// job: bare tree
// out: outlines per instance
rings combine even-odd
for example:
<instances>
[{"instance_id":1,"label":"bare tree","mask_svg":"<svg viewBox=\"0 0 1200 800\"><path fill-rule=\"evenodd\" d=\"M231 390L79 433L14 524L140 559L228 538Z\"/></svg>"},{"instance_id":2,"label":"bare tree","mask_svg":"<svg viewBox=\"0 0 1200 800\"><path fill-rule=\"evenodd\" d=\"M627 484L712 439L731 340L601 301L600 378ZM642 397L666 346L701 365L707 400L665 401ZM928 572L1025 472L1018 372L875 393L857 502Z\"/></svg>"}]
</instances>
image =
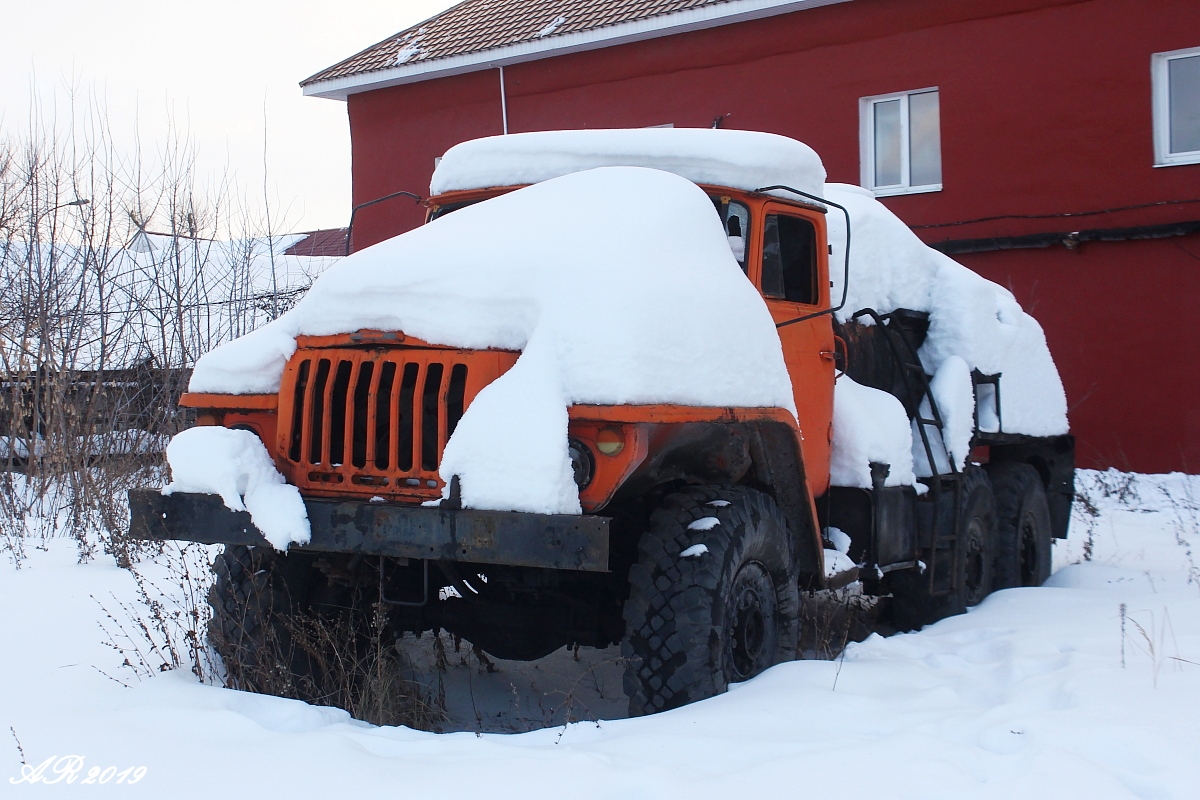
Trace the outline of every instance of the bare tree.
<instances>
[{"instance_id":1,"label":"bare tree","mask_svg":"<svg viewBox=\"0 0 1200 800\"><path fill-rule=\"evenodd\" d=\"M81 558L90 558L97 543L126 564L138 556L124 535L127 525L126 488L162 479L164 442L190 421L176 404L197 358L214 347L266 323L292 304L312 278L293 269L281 285L278 267L287 244L271 229L278 224L269 207L255 215L227 174L207 182L198 174L196 151L185 130L173 124L157 153L124 152L116 146L102 103L72 89L63 110L33 105L25 131L0 133L0 532L0 542L19 557L25 538L69 532L79 541Z\"/></svg>"}]
</instances>

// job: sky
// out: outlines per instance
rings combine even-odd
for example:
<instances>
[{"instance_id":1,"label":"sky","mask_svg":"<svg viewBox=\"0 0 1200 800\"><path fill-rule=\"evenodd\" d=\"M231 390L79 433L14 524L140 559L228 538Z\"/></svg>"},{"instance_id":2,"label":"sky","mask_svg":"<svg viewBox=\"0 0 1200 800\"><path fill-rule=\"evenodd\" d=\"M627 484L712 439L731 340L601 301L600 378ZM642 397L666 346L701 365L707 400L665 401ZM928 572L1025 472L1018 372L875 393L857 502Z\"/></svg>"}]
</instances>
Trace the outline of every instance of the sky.
<instances>
[{"instance_id":1,"label":"sky","mask_svg":"<svg viewBox=\"0 0 1200 800\"><path fill-rule=\"evenodd\" d=\"M453 4L453 0L211 0L199 3L110 0L6 0L0 32L0 133L19 134L28 123L32 97L39 96L42 104L65 104L69 86L102 98L119 147L133 151L139 134L143 147L165 140L171 120L189 132L198 154L198 171L216 176L228 170L240 186L270 200L285 229L296 231L345 226L350 212L350 142L344 102L302 96L298 83L304 78ZM264 191L264 137L266 146L266 182Z\"/></svg>"}]
</instances>

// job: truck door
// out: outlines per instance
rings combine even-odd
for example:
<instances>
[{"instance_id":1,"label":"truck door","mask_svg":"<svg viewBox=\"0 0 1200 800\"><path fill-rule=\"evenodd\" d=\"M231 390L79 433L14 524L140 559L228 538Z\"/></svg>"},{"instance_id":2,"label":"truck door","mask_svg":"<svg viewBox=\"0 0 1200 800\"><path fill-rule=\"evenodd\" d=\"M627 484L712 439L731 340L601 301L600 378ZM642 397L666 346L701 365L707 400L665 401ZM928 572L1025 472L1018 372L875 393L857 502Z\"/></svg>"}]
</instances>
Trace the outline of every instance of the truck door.
<instances>
[{"instance_id":1,"label":"truck door","mask_svg":"<svg viewBox=\"0 0 1200 800\"><path fill-rule=\"evenodd\" d=\"M830 308L826 231L823 217L817 212L808 213L782 204L768 203L765 207L760 239L752 275L764 297L774 321L778 323ZM828 486L832 429L834 370L834 339L830 315L826 314L778 329L791 382L803 438L802 450L809 484L815 496L822 494Z\"/></svg>"}]
</instances>

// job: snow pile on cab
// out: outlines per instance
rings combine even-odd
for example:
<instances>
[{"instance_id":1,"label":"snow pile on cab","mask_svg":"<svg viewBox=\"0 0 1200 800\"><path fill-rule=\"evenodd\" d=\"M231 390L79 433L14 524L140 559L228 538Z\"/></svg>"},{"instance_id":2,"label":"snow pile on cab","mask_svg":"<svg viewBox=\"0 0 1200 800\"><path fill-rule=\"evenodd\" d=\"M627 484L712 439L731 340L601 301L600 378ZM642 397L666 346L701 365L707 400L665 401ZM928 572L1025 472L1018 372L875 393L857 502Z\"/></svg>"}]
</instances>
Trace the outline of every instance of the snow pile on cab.
<instances>
[{"instance_id":1,"label":"snow pile on cab","mask_svg":"<svg viewBox=\"0 0 1200 800\"><path fill-rule=\"evenodd\" d=\"M613 166L564 176L471 206L346 258L319 277L307 295L282 318L199 359L189 387L193 392L275 393L296 335L328 335L364 329L397 330L432 343L468 348L500 348L523 351L515 366L477 395L448 442L440 468L443 479L460 476L463 502L468 507L553 513L581 513L567 453L567 405L585 403L616 404L676 403L703 406L780 407L795 410L779 339L764 302L734 260L709 198L693 184L665 171Z\"/></svg>"},{"instance_id":2,"label":"snow pile on cab","mask_svg":"<svg viewBox=\"0 0 1200 800\"><path fill-rule=\"evenodd\" d=\"M604 166L640 166L668 171L696 183L750 190L782 184L819 196L827 174L817 153L801 142L776 134L728 129L652 128L537 132L482 138L458 144L445 153L432 176L430 191L433 195L459 190L538 183L567 174Z\"/></svg>"},{"instance_id":3,"label":"snow pile on cab","mask_svg":"<svg viewBox=\"0 0 1200 800\"><path fill-rule=\"evenodd\" d=\"M173 481L162 490L166 496L174 492L194 492L220 495L227 507L235 511L248 511L254 524L275 548L285 551L291 542L303 544L309 542L311 531L306 510L298 488L288 484L278 471L261 440L252 432L213 426L203 426L186 430L175 436L166 448Z\"/></svg>"}]
</instances>

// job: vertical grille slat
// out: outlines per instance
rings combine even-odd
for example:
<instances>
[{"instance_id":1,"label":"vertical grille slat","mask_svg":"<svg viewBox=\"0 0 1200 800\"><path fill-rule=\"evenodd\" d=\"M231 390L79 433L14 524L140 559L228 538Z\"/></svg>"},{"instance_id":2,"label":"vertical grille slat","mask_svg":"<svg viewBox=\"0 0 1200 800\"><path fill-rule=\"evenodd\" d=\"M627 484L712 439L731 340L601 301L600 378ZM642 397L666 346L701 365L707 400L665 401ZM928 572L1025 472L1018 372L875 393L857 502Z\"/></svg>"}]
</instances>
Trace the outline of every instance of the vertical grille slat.
<instances>
[{"instance_id":1,"label":"vertical grille slat","mask_svg":"<svg viewBox=\"0 0 1200 800\"><path fill-rule=\"evenodd\" d=\"M404 367L399 396L398 422L397 469L403 472L411 471L414 463L414 402L419 370L419 365L415 363L406 363Z\"/></svg>"},{"instance_id":2,"label":"vertical grille slat","mask_svg":"<svg viewBox=\"0 0 1200 800\"><path fill-rule=\"evenodd\" d=\"M351 442L351 455L350 462L353 466L361 468L367 464L368 424L369 395L371 387L374 364L371 360L357 361L351 380L353 391L351 413L348 414L347 427L347 434Z\"/></svg>"},{"instance_id":3,"label":"vertical grille slat","mask_svg":"<svg viewBox=\"0 0 1200 800\"><path fill-rule=\"evenodd\" d=\"M303 423L304 417L306 393L308 387L311 367L311 360L305 359L298 366L296 383L294 388L291 427L289 442L289 459L298 463L301 457L305 427Z\"/></svg>"},{"instance_id":4,"label":"vertical grille slat","mask_svg":"<svg viewBox=\"0 0 1200 800\"><path fill-rule=\"evenodd\" d=\"M332 467L331 454L331 442L332 412L334 401L334 388L336 381L336 368L331 359L326 372L326 380L323 387L323 392L321 410L322 429L320 439L320 463Z\"/></svg>"},{"instance_id":5,"label":"vertical grille slat","mask_svg":"<svg viewBox=\"0 0 1200 800\"><path fill-rule=\"evenodd\" d=\"M441 405L439 401L444 370L444 366L439 363L430 363L427 367L422 394L421 411L421 468L427 471L437 470L440 446L441 414Z\"/></svg>"},{"instance_id":6,"label":"vertical grille slat","mask_svg":"<svg viewBox=\"0 0 1200 800\"><path fill-rule=\"evenodd\" d=\"M370 362L372 366L372 373L366 400L367 409L364 436L365 449L364 458L364 464L376 464L376 456L378 441L379 413L379 392L384 364L377 364Z\"/></svg>"},{"instance_id":7,"label":"vertical grille slat","mask_svg":"<svg viewBox=\"0 0 1200 800\"><path fill-rule=\"evenodd\" d=\"M316 375L311 388L309 405L309 430L307 434L309 441L308 451L309 463L316 464L322 463L324 434L324 415L327 402L326 386L330 367L330 359L319 359L317 363Z\"/></svg>"},{"instance_id":8,"label":"vertical grille slat","mask_svg":"<svg viewBox=\"0 0 1200 800\"><path fill-rule=\"evenodd\" d=\"M392 432L394 428L392 424L393 387L396 370L396 363L385 360L378 371L377 383L374 395L373 411L374 415L372 448L374 453L368 456L368 460L373 462L377 469L386 470L392 462L390 455L393 449L392 443Z\"/></svg>"},{"instance_id":9,"label":"vertical grille slat","mask_svg":"<svg viewBox=\"0 0 1200 800\"><path fill-rule=\"evenodd\" d=\"M455 364L451 371L446 402L446 427L445 438L447 442L452 435L464 412L465 402L465 393L467 377L467 364Z\"/></svg>"},{"instance_id":10,"label":"vertical grille slat","mask_svg":"<svg viewBox=\"0 0 1200 800\"><path fill-rule=\"evenodd\" d=\"M347 360L340 360L330 390L330 401L328 433L329 446L327 463L334 467L346 463L345 450L349 400L348 396L353 364Z\"/></svg>"}]
</instances>

